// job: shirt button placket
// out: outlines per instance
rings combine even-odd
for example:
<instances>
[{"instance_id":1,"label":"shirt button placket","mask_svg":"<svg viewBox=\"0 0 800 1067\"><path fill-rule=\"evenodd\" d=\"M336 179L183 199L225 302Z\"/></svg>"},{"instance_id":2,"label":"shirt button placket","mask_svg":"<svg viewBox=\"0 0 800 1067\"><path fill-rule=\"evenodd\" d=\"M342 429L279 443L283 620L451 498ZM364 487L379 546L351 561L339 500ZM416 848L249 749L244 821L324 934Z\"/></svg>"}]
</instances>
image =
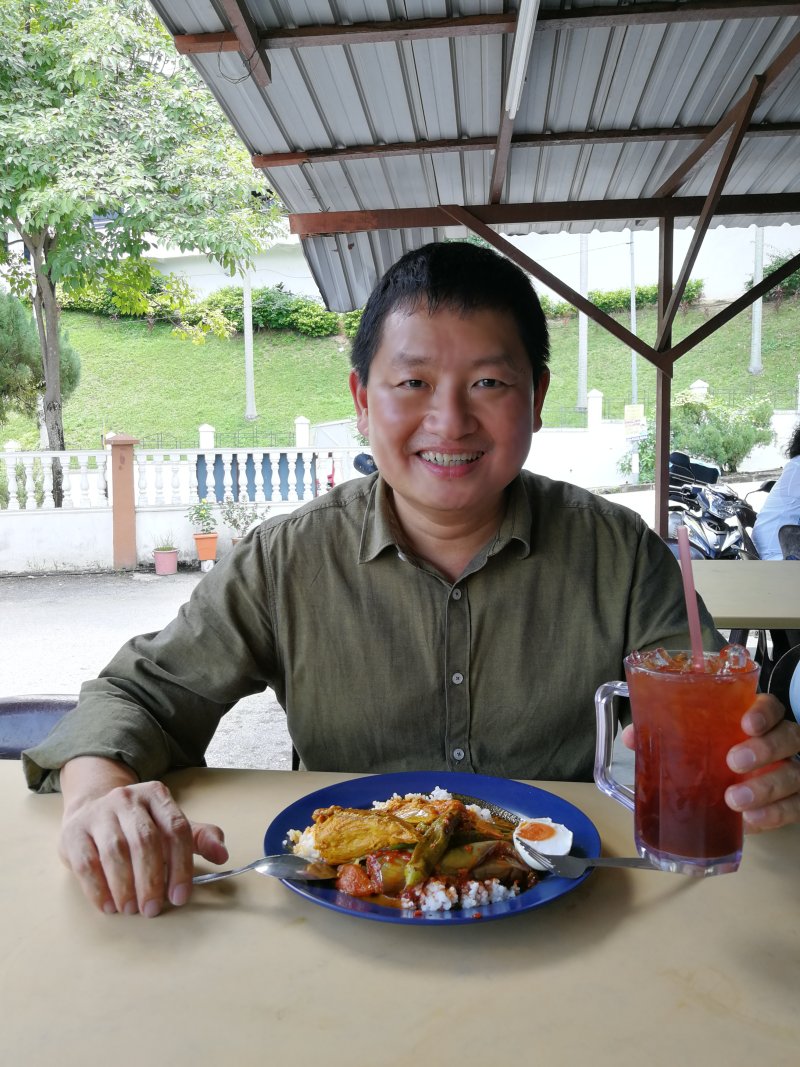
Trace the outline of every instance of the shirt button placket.
<instances>
[{"instance_id":1,"label":"shirt button placket","mask_svg":"<svg viewBox=\"0 0 800 1067\"><path fill-rule=\"evenodd\" d=\"M446 747L449 762L460 770L473 770L468 753L468 742L470 731L470 695L467 680L469 676L469 621L468 600L465 587L454 587L448 595L446 622L446 690L447 694Z\"/></svg>"}]
</instances>

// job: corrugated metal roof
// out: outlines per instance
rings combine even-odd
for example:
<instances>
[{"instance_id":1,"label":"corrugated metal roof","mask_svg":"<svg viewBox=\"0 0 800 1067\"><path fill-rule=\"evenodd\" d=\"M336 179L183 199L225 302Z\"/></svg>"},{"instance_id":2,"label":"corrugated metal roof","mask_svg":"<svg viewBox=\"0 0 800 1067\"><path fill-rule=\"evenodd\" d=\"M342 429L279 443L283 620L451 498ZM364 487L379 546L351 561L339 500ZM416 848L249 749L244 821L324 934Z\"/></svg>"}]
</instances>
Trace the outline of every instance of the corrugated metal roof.
<instances>
[{"instance_id":1,"label":"corrugated metal roof","mask_svg":"<svg viewBox=\"0 0 800 1067\"><path fill-rule=\"evenodd\" d=\"M434 207L443 204L478 206L490 203L495 141L499 132L513 33L485 33L481 35L270 48L271 84L259 89L238 50L196 54L191 57L253 155L419 142L419 150L405 154L304 162L267 169L268 178L291 214ZM608 133L713 126L800 32L797 5L761 3L766 17L736 18L736 0L693 21L636 22L635 17L656 7L646 1L542 0L514 135ZM700 141L655 138L618 143L512 144L499 204L536 204L650 198ZM305 237L304 249L316 281L331 309L343 310L362 305L375 279L400 253L427 240L464 233L458 229L427 227ZM519 6L490 0L423 0L249 1L246 8L259 36L290 28L503 14ZM747 136L726 183L724 194L795 194L800 221L800 136L778 130L768 135ZM230 31L224 0L152 0L173 36ZM800 63L796 62L756 108L751 124L800 123ZM655 219L520 222L496 227L508 234L654 226ZM700 161L680 188L680 196L707 196L724 146L724 138ZM626 17L602 26L551 28L547 14L596 12L622 8ZM487 146L456 151L424 151L425 142L491 138ZM717 217L728 226L752 224L752 213ZM702 0L687 0L685 8L702 8ZM763 221L787 221L787 213Z\"/></svg>"}]
</instances>

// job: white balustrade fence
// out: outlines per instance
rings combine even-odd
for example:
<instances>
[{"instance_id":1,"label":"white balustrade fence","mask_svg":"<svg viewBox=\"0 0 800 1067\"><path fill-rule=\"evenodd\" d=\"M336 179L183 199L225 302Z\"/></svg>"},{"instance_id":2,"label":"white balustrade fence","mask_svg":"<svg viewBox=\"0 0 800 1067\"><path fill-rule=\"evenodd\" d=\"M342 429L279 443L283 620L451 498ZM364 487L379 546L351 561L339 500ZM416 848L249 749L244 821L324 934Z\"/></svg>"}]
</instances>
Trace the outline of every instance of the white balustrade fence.
<instances>
[{"instance_id":1,"label":"white balustrade fence","mask_svg":"<svg viewBox=\"0 0 800 1067\"><path fill-rule=\"evenodd\" d=\"M65 509L84 509L110 506L107 478L108 454L105 450L81 450L66 452L44 451L40 453L9 451L0 455L3 462L8 500L6 507L10 511L47 509L55 509L53 463L57 460L61 465L63 500L61 507Z\"/></svg>"},{"instance_id":2,"label":"white balustrade fence","mask_svg":"<svg viewBox=\"0 0 800 1067\"><path fill-rule=\"evenodd\" d=\"M187 507L198 499L207 498L221 502L226 497L249 500L257 504L284 503L302 503L328 490L330 474L334 485L358 475L351 463L358 449L337 449L321 451L314 449L283 448L279 449L207 450L194 449L172 452L134 449L136 507ZM53 490L53 460L60 461L63 480L63 509L90 509L111 506L111 487L108 477L110 454L103 449L63 452L30 452L12 451L0 454L0 466L4 469L8 511L31 511L55 509ZM202 484L198 480L198 459L202 459Z\"/></svg>"},{"instance_id":3,"label":"white balustrade fence","mask_svg":"<svg viewBox=\"0 0 800 1067\"><path fill-rule=\"evenodd\" d=\"M139 565L152 563L152 549L168 540L178 547L181 560L195 559L192 529L185 510L204 496L219 504L227 497L249 501L272 514L288 512L346 479L360 476L351 463L359 448L318 449L309 446L275 449L197 449L167 450L133 449L133 490L136 554ZM12 450L0 454L0 574L109 569L114 566L114 521L111 448L68 452L27 452ZM59 460L63 476L63 505L56 508L53 490L53 460ZM231 531L219 523L220 547L224 552L230 544Z\"/></svg>"}]
</instances>

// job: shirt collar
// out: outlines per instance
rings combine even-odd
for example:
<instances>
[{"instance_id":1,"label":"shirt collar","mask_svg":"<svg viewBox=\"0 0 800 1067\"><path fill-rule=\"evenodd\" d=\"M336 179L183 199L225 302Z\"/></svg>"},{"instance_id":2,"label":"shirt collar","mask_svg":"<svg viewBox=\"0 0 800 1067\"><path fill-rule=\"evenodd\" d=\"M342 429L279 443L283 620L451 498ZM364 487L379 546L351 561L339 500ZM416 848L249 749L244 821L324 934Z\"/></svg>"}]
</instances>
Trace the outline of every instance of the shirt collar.
<instances>
[{"instance_id":1,"label":"shirt collar","mask_svg":"<svg viewBox=\"0 0 800 1067\"><path fill-rule=\"evenodd\" d=\"M389 488L379 473L370 492L364 517L358 557L358 563L365 563L374 559L389 547L401 552L397 532L397 527ZM530 503L521 478L519 475L509 486L507 509L494 540L484 550L487 557L498 553L514 540L521 544L520 558L526 557L530 551L532 517Z\"/></svg>"}]
</instances>

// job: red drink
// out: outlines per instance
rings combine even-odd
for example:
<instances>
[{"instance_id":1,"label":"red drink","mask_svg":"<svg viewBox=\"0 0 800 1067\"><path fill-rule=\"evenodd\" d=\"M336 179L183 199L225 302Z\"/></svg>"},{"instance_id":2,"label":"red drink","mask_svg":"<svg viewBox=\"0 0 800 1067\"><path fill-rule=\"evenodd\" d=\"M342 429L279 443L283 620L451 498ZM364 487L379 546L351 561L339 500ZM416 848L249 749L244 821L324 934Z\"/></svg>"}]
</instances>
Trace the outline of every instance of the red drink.
<instances>
[{"instance_id":1,"label":"red drink","mask_svg":"<svg viewBox=\"0 0 800 1067\"><path fill-rule=\"evenodd\" d=\"M706 654L705 671L692 670L690 654L657 652L627 658L626 671L635 728L636 762L635 803L635 837L638 844L654 859L669 861L684 858L702 868L721 864L732 870L738 866L742 845L742 816L725 805L724 790L742 777L729 770L725 757L732 746L745 738L740 719L754 701L759 668L747 656Z\"/></svg>"}]
</instances>

